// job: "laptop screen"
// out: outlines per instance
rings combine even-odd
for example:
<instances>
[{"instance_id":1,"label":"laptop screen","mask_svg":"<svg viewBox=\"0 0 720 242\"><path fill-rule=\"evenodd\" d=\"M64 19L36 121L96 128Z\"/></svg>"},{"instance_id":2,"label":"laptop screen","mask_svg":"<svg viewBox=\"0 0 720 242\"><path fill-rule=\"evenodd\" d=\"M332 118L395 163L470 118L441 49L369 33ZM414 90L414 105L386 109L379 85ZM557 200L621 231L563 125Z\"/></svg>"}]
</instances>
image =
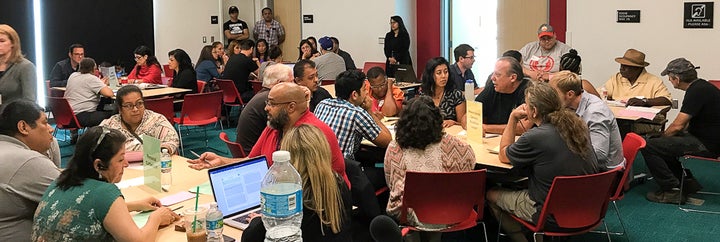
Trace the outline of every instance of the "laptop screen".
<instances>
[{"instance_id":1,"label":"laptop screen","mask_svg":"<svg viewBox=\"0 0 720 242\"><path fill-rule=\"evenodd\" d=\"M260 193L261 183L268 170L267 162L265 156L260 156L245 161L211 169L208 172L213 193L219 209L225 217L231 216L245 211L260 205Z\"/></svg>"}]
</instances>

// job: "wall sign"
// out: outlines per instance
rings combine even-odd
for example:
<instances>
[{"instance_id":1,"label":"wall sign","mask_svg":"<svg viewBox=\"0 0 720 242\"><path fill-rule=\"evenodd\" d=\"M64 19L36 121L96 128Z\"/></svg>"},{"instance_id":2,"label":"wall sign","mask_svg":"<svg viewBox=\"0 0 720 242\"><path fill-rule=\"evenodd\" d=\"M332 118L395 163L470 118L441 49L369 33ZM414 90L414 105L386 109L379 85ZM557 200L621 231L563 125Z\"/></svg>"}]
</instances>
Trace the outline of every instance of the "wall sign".
<instances>
[{"instance_id":1,"label":"wall sign","mask_svg":"<svg viewBox=\"0 0 720 242\"><path fill-rule=\"evenodd\" d=\"M640 10L617 10L617 23L640 23Z\"/></svg>"},{"instance_id":2,"label":"wall sign","mask_svg":"<svg viewBox=\"0 0 720 242\"><path fill-rule=\"evenodd\" d=\"M713 16L714 2L684 2L684 9L683 28L713 28Z\"/></svg>"},{"instance_id":3,"label":"wall sign","mask_svg":"<svg viewBox=\"0 0 720 242\"><path fill-rule=\"evenodd\" d=\"M314 21L314 15L310 14L312 15L303 15L303 23L313 23Z\"/></svg>"}]
</instances>

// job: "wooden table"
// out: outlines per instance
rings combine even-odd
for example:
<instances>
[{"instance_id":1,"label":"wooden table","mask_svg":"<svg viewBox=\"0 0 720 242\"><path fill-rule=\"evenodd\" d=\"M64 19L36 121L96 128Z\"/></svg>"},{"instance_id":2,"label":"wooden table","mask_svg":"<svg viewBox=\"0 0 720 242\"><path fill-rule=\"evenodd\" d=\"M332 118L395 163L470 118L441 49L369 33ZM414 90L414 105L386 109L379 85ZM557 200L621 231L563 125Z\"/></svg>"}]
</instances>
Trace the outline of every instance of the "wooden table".
<instances>
[{"instance_id":1,"label":"wooden table","mask_svg":"<svg viewBox=\"0 0 720 242\"><path fill-rule=\"evenodd\" d=\"M141 90L142 93L145 99L146 98L161 96L164 96L182 93L193 91L191 89L187 89L171 87L162 87L164 88L145 89ZM62 91L66 91L66 87L54 87L51 89ZM116 92L116 89L112 91Z\"/></svg>"},{"instance_id":2,"label":"wooden table","mask_svg":"<svg viewBox=\"0 0 720 242\"><path fill-rule=\"evenodd\" d=\"M460 125L454 125L448 128L444 128L446 133L452 135L469 144L472 148L476 158L476 163L484 167L499 170L508 170L512 168L512 165L503 163L499 161L498 154L491 153L490 150L498 147L502 136L495 136L491 138L483 138L482 143L468 140L465 130L464 131ZM395 138L395 130L394 126L397 118L387 118L382 121L390 131L390 132L394 141ZM373 143L363 138L362 145L371 146L375 146Z\"/></svg>"},{"instance_id":3,"label":"wooden table","mask_svg":"<svg viewBox=\"0 0 720 242\"><path fill-rule=\"evenodd\" d=\"M395 87L396 86L405 92L406 91L412 89L418 88L422 85L419 83L413 83L401 82L399 83L395 83ZM325 88L333 97L336 97L335 93L335 89L334 84L330 85L322 85L321 87Z\"/></svg>"},{"instance_id":4,"label":"wooden table","mask_svg":"<svg viewBox=\"0 0 720 242\"><path fill-rule=\"evenodd\" d=\"M137 186L120 189L126 201L135 201L149 196L153 196L159 198L175 194L182 191L187 191L192 188L209 180L207 170L198 171L188 167L187 158L176 155L172 157L173 162L172 167L173 181L169 192L158 192L149 188L144 185ZM156 241L186 241L186 237L185 232L179 232L174 230L174 226L171 225L160 229L157 236ZM242 235L242 231L238 229L225 225L222 233L239 241ZM126 180L143 176L143 171L129 168L125 168L122 180ZM181 205L184 206L182 210L194 207L194 198L171 206L171 208L176 208ZM199 199L199 204L206 204L214 201L213 195L200 194Z\"/></svg>"}]
</instances>

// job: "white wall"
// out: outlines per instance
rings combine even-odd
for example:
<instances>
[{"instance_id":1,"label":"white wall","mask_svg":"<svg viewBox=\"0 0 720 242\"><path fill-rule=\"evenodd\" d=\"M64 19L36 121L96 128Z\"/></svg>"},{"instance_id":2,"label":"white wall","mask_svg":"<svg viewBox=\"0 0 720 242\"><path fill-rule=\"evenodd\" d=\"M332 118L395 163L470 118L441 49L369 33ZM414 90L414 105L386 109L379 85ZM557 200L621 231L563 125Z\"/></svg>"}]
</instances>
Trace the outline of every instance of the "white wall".
<instances>
[{"instance_id":1,"label":"white wall","mask_svg":"<svg viewBox=\"0 0 720 242\"><path fill-rule=\"evenodd\" d=\"M302 39L312 35L318 39L324 36L334 36L340 40L340 48L351 54L357 67L361 69L365 61L373 61L384 62L385 58L383 50L383 45L378 38L383 38L390 29L390 16L397 15L402 17L411 36L411 54L415 63L417 47L414 40L416 39L415 16L416 9L415 1L405 0L388 1L384 0L367 0L363 1L345 0L328 1L324 0L302 0L302 15L310 14L314 15L314 23L302 23ZM286 59L296 60L298 53L285 53Z\"/></svg>"},{"instance_id":2,"label":"white wall","mask_svg":"<svg viewBox=\"0 0 720 242\"><path fill-rule=\"evenodd\" d=\"M195 63L203 46L212 43L212 37L217 41L224 41L222 37L222 19L220 19L218 24L210 24L210 16L221 16L221 12L220 0L154 0L155 46L155 54L161 64L168 64L168 58L167 53L171 50L179 48L185 50ZM203 36L206 36L206 43L203 43ZM227 8L225 8L224 12L227 12Z\"/></svg>"},{"instance_id":3,"label":"white wall","mask_svg":"<svg viewBox=\"0 0 720 242\"><path fill-rule=\"evenodd\" d=\"M604 84L612 74L618 72L619 64L615 62L614 58L622 56L627 49L632 48L638 49L646 54L646 61L651 64L646 69L651 73L658 75L666 66L668 62L678 57L684 57L702 68L698 70L699 77L706 79L720 79L720 68L713 68L720 53L717 43L720 38L720 22L716 22L715 29L683 29L683 1L637 0L633 1L619 0L607 0L603 1L567 1L567 36L568 44L577 49L582 58L583 72L583 77L591 81L597 88ZM641 23L616 23L616 10L641 10ZM678 98L682 104L683 91L674 89L665 76L661 77L674 98ZM671 122L676 115L678 110L671 110L669 117Z\"/></svg>"}]
</instances>

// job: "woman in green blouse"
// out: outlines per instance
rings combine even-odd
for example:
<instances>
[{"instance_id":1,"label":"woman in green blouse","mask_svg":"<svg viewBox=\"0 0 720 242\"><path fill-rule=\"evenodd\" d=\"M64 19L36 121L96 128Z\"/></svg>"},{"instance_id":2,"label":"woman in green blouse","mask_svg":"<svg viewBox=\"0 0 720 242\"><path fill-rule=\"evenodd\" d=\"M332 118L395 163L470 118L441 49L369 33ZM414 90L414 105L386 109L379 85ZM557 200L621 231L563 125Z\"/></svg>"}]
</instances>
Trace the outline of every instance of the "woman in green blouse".
<instances>
[{"instance_id":1,"label":"woman in green blouse","mask_svg":"<svg viewBox=\"0 0 720 242\"><path fill-rule=\"evenodd\" d=\"M74 155L69 162L68 167L61 174L57 180L48 187L35 213L32 235L32 241L155 241L156 234L159 226L168 225L179 219L178 215L162 205L158 199L151 197L138 201L126 203L119 189L113 184L121 181L124 168L128 166L128 162L124 158L126 137L117 130L96 126L88 130L78 141ZM129 211L146 211L154 209L144 227L138 228L131 218Z\"/></svg>"}]
</instances>

